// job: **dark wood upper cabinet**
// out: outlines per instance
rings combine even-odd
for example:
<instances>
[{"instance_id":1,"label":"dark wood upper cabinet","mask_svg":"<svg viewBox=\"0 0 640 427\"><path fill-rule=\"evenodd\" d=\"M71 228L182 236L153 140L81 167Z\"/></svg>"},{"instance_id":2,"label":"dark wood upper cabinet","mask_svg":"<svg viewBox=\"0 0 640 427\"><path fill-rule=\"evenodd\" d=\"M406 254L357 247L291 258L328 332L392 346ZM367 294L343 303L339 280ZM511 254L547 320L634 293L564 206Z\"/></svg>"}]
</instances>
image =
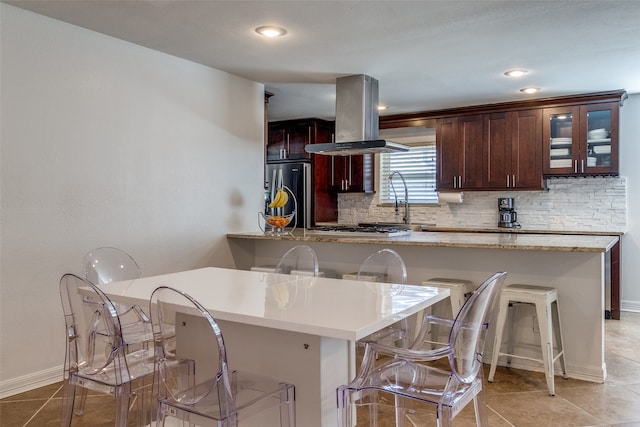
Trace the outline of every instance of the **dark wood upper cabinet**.
<instances>
[{"instance_id":1,"label":"dark wood upper cabinet","mask_svg":"<svg viewBox=\"0 0 640 427\"><path fill-rule=\"evenodd\" d=\"M483 189L519 189L538 190L544 188L542 169L542 110L533 110L517 111L502 113L493 113L484 115L484 135L483 144L485 164Z\"/></svg>"},{"instance_id":2,"label":"dark wood upper cabinet","mask_svg":"<svg viewBox=\"0 0 640 427\"><path fill-rule=\"evenodd\" d=\"M436 185L439 190L451 190L478 189L482 188L482 168L483 156L482 149L483 127L483 119L481 115L472 115L440 119L437 124L436 131L436 147L437 159Z\"/></svg>"},{"instance_id":3,"label":"dark wood upper cabinet","mask_svg":"<svg viewBox=\"0 0 640 427\"><path fill-rule=\"evenodd\" d=\"M543 130L543 166L544 174L550 176L612 175L618 175L618 145L619 102L605 102L544 109Z\"/></svg>"},{"instance_id":4,"label":"dark wood upper cabinet","mask_svg":"<svg viewBox=\"0 0 640 427\"><path fill-rule=\"evenodd\" d=\"M436 185L438 190L535 190L544 189L544 176L618 175L618 135L619 109L628 94L623 90L602 92L437 110L380 117L380 129L386 129L419 126L435 122L436 131L437 169Z\"/></svg>"},{"instance_id":5,"label":"dark wood upper cabinet","mask_svg":"<svg viewBox=\"0 0 640 427\"><path fill-rule=\"evenodd\" d=\"M318 119L305 119L303 120L293 120L270 122L268 128L268 136L267 140L266 157L267 162L294 160L311 160L311 155L305 151L305 145L323 142L329 142L333 131L333 123L331 122Z\"/></svg>"}]
</instances>

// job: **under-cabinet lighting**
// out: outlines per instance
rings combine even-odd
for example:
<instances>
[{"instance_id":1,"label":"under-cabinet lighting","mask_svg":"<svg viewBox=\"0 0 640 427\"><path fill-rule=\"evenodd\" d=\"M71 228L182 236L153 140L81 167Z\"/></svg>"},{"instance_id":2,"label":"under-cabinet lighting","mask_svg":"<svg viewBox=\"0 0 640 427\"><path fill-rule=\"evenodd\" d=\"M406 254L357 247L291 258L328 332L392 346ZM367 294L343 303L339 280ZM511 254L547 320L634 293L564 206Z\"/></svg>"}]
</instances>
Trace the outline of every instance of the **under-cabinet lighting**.
<instances>
[{"instance_id":1,"label":"under-cabinet lighting","mask_svg":"<svg viewBox=\"0 0 640 427\"><path fill-rule=\"evenodd\" d=\"M526 88L520 89L521 92L528 94L533 94L538 92L542 89L534 87L528 87Z\"/></svg>"},{"instance_id":2,"label":"under-cabinet lighting","mask_svg":"<svg viewBox=\"0 0 640 427\"><path fill-rule=\"evenodd\" d=\"M282 28L273 26L262 26L255 29L256 32L261 35L272 38L273 37L278 37L287 34L286 30Z\"/></svg>"}]
</instances>

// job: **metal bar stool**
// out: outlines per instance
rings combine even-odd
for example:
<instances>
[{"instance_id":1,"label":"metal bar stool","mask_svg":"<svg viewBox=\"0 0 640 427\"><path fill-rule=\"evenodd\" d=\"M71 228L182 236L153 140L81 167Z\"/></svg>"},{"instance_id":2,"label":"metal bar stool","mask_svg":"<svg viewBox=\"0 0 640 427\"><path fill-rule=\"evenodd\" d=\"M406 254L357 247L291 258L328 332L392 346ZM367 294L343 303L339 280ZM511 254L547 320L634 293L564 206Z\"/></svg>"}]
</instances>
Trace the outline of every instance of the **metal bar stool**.
<instances>
[{"instance_id":1,"label":"metal bar stool","mask_svg":"<svg viewBox=\"0 0 640 427\"><path fill-rule=\"evenodd\" d=\"M470 296L474 289L473 282L468 280L455 279L449 278L432 278L422 283L424 285L450 289L450 296L451 316L446 315L441 315L438 313L440 317L455 319L460 309L468 297ZM446 300L433 305L434 314Z\"/></svg>"},{"instance_id":2,"label":"metal bar stool","mask_svg":"<svg viewBox=\"0 0 640 427\"><path fill-rule=\"evenodd\" d=\"M423 282L423 285L450 289L450 297L435 304L431 309L432 314L441 318L455 319L465 301L473 292L474 286L472 281L459 279L435 277ZM447 342L449 331L434 325L433 324L429 342L433 344L443 344ZM418 313L416 331L420 329L424 312L422 311Z\"/></svg>"},{"instance_id":3,"label":"metal bar stool","mask_svg":"<svg viewBox=\"0 0 640 427\"><path fill-rule=\"evenodd\" d=\"M488 381L493 382L495 372L499 356L507 356L507 367L510 367L512 358L519 358L543 363L548 390L551 396L555 396L554 373L554 364L559 358L564 379L568 378L566 371L561 325L560 321L557 289L553 288L519 284L514 284L502 289L499 302L499 308L491 364ZM540 332L542 359L538 359L514 354L514 320L509 320L509 334L507 346L507 352L501 352L503 331L510 309L517 303L531 304L535 306ZM555 338L557 351L554 357L554 339Z\"/></svg>"}]
</instances>

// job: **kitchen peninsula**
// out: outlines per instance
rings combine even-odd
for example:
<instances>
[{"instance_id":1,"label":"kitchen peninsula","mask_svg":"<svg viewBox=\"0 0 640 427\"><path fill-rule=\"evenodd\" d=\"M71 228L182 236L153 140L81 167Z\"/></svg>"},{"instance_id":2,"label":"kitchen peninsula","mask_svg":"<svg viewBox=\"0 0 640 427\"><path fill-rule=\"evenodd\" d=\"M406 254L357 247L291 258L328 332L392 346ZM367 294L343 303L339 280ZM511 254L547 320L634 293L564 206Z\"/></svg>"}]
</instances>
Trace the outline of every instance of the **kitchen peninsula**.
<instances>
[{"instance_id":1,"label":"kitchen peninsula","mask_svg":"<svg viewBox=\"0 0 640 427\"><path fill-rule=\"evenodd\" d=\"M371 253L385 247L394 249L402 256L407 265L409 283L419 283L434 277L447 277L472 280L476 285L495 271L508 271L507 284L523 283L535 285L556 287L558 292L569 377L603 383L606 377L606 366L604 358L604 332L605 284L608 272L606 258L619 241L618 235L575 235L499 233L414 232L407 236L386 238L360 237L310 236L299 230L292 236L266 236L261 233L242 233L228 234L227 238L238 269L249 269L255 265L275 265L280 255L294 245L307 244L316 251L322 271L335 272L339 278L342 274L356 271L360 263ZM539 335L529 323L520 322L518 352L533 357L537 356ZM540 366L527 361L514 361L512 367L541 371ZM493 328L490 326L486 343L493 343ZM492 348L485 348L485 360L489 360Z\"/></svg>"}]
</instances>

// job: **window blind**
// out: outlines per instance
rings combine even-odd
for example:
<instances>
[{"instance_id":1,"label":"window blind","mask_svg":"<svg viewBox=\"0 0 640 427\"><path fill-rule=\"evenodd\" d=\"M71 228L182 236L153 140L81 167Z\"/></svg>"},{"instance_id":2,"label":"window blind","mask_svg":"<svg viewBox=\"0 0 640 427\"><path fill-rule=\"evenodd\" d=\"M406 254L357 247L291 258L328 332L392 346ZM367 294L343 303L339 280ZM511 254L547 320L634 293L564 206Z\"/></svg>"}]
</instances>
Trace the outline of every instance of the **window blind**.
<instances>
[{"instance_id":1,"label":"window blind","mask_svg":"<svg viewBox=\"0 0 640 427\"><path fill-rule=\"evenodd\" d=\"M381 203L395 203L395 197L388 178L392 172L400 172L405 179L408 189L410 203L437 203L438 199L436 189L436 155L435 142L410 146L409 152L385 153L380 154L379 199ZM404 200L404 187L400 178L397 174L393 179L393 186L397 194L398 200Z\"/></svg>"}]
</instances>

